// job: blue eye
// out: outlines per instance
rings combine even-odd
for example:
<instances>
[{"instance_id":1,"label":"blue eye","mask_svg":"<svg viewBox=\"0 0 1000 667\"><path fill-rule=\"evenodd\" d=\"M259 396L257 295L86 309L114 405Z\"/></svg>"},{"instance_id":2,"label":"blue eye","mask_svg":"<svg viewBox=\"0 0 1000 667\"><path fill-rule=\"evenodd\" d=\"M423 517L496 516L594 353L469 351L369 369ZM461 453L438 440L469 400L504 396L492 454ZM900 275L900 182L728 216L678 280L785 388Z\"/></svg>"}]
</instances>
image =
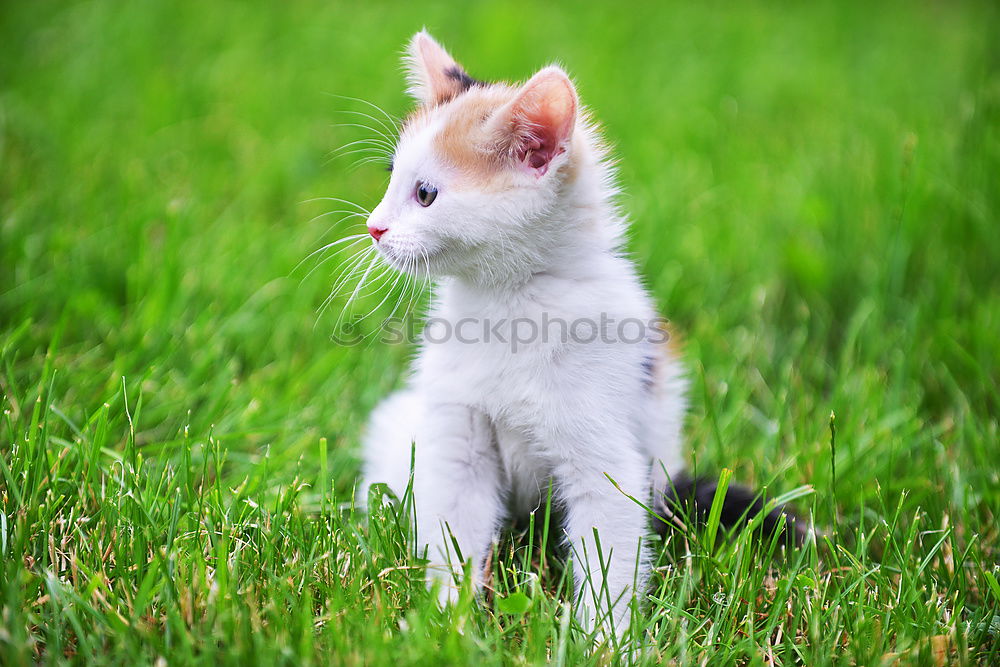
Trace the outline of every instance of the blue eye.
<instances>
[{"instance_id":1,"label":"blue eye","mask_svg":"<svg viewBox=\"0 0 1000 667\"><path fill-rule=\"evenodd\" d=\"M436 188L422 181L418 181L416 185L415 196L419 204L424 207L427 207L431 205L435 199L438 192Z\"/></svg>"}]
</instances>

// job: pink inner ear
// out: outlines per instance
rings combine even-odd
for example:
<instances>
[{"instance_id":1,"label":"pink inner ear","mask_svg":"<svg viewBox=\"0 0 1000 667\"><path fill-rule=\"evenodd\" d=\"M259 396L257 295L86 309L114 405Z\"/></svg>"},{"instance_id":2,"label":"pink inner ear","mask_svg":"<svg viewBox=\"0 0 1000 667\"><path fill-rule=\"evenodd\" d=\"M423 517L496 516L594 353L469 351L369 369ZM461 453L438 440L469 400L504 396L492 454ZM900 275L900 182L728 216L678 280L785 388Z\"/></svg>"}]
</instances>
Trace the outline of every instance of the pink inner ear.
<instances>
[{"instance_id":1,"label":"pink inner ear","mask_svg":"<svg viewBox=\"0 0 1000 667\"><path fill-rule=\"evenodd\" d=\"M532 126L530 134L522 138L516 153L518 160L530 168L537 171L539 176L545 174L552 159L564 151L560 143L566 139L557 121L543 114L535 114L535 117L528 121Z\"/></svg>"},{"instance_id":2,"label":"pink inner ear","mask_svg":"<svg viewBox=\"0 0 1000 667\"><path fill-rule=\"evenodd\" d=\"M563 152L560 145L561 139L550 127L535 128L535 135L525 139L518 150L518 159L532 169L538 170L540 176L546 173L548 165L554 157Z\"/></svg>"},{"instance_id":3,"label":"pink inner ear","mask_svg":"<svg viewBox=\"0 0 1000 667\"><path fill-rule=\"evenodd\" d=\"M552 158L548 157L538 152L533 152L529 155L528 162L529 166L536 169L539 169L545 166Z\"/></svg>"},{"instance_id":4,"label":"pink inner ear","mask_svg":"<svg viewBox=\"0 0 1000 667\"><path fill-rule=\"evenodd\" d=\"M544 71L532 80L514 107L515 124L520 126L515 154L520 163L533 170L540 176L546 173L550 162L558 155L565 151L564 145L571 135L575 119L576 102L572 88L564 74Z\"/></svg>"},{"instance_id":5,"label":"pink inner ear","mask_svg":"<svg viewBox=\"0 0 1000 667\"><path fill-rule=\"evenodd\" d=\"M517 157L520 162L527 163L531 168L540 169L544 167L551 159L552 155L552 151L548 149L538 137L527 137L520 145L517 152Z\"/></svg>"}]
</instances>

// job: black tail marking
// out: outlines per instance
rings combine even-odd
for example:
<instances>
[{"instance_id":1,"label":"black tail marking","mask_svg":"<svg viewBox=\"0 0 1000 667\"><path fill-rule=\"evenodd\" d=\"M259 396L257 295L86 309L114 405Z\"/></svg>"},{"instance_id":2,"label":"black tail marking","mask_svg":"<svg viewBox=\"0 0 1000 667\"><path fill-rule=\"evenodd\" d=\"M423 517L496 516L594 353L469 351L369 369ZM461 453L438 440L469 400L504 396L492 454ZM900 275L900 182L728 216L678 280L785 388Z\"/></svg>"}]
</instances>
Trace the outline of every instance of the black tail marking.
<instances>
[{"instance_id":1,"label":"black tail marking","mask_svg":"<svg viewBox=\"0 0 1000 667\"><path fill-rule=\"evenodd\" d=\"M693 478L686 474L673 476L664 493L656 493L654 508L661 517L693 516L703 526L706 522L717 490L718 480L707 477ZM748 522L764 511L766 498L741 485L729 484L723 501L720 524L726 527L732 527ZM801 545L807 534L807 525L785 506L779 506L766 514L762 522L762 533L769 538L784 525L785 534L790 544ZM668 533L671 523L655 519L654 528L661 538Z\"/></svg>"}]
</instances>

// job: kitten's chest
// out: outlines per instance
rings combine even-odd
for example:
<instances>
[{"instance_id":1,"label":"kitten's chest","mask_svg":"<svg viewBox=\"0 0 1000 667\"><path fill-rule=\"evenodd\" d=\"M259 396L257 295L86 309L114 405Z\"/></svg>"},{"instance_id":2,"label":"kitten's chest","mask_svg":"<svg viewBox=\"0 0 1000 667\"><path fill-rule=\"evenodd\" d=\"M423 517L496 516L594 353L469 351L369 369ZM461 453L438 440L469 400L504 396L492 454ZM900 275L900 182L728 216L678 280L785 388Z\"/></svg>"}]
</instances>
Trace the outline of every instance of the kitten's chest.
<instances>
[{"instance_id":1,"label":"kitten's chest","mask_svg":"<svg viewBox=\"0 0 1000 667\"><path fill-rule=\"evenodd\" d=\"M424 386L434 386L437 394L479 406L493 418L507 417L521 426L530 426L536 417L557 394L555 390L566 371L563 365L566 359L576 353L565 327L566 323L578 317L539 299L519 298L507 302L471 299L452 294L438 304L428 321L420 363Z\"/></svg>"},{"instance_id":2,"label":"kitten's chest","mask_svg":"<svg viewBox=\"0 0 1000 667\"><path fill-rule=\"evenodd\" d=\"M425 385L434 386L442 397L447 396L483 407L491 415L533 412L544 402L558 381L560 372L559 362L568 352L566 342L543 334L540 328L541 322L521 316L513 318L503 315L481 318L465 317L447 321L453 329L445 340L445 320L436 321L437 332L428 331L422 355L422 375Z\"/></svg>"},{"instance_id":3,"label":"kitten's chest","mask_svg":"<svg viewBox=\"0 0 1000 667\"><path fill-rule=\"evenodd\" d=\"M552 430L561 421L570 421L580 406L595 404L590 393L598 393L610 382L623 382L640 373L641 362L633 358L642 351L606 335L616 320L645 314L641 294L633 294L634 290L596 286L542 276L517 296L499 300L456 288L445 291L430 316L419 363L420 383L436 398L478 406L497 421L505 421L515 428L537 431Z\"/></svg>"}]
</instances>

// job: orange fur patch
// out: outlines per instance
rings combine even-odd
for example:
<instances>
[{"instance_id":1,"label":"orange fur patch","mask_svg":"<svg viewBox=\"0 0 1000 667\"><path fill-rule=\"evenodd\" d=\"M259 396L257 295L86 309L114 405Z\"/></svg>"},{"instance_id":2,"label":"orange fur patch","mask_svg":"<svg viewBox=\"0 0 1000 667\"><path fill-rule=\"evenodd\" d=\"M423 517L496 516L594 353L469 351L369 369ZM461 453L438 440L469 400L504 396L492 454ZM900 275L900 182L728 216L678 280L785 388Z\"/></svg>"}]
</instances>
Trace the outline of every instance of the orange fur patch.
<instances>
[{"instance_id":1,"label":"orange fur patch","mask_svg":"<svg viewBox=\"0 0 1000 667\"><path fill-rule=\"evenodd\" d=\"M664 320L658 323L659 330L665 334L666 339L661 345L667 357L673 359L679 358L683 352L683 343L675 327L668 322Z\"/></svg>"},{"instance_id":2,"label":"orange fur patch","mask_svg":"<svg viewBox=\"0 0 1000 667\"><path fill-rule=\"evenodd\" d=\"M484 192L493 192L504 189L510 185L508 156L504 152L501 143L503 129L492 122L494 113L516 97L518 90L501 82L486 86L474 87L453 99L437 105L420 107L404 121L404 132L418 132L443 116L443 125L433 140L434 147L443 162L454 169L457 176L455 186L462 188L476 189ZM570 160L564 167L566 174L572 179L576 173L575 160ZM574 136L575 145L581 138Z\"/></svg>"},{"instance_id":3,"label":"orange fur patch","mask_svg":"<svg viewBox=\"0 0 1000 667\"><path fill-rule=\"evenodd\" d=\"M502 187L505 181L503 174L504 161L498 149L495 129L490 126L489 121L494 112L514 98L515 91L502 84L469 91L452 102L444 111L447 115L443 126L435 140L434 145L443 161L454 168L459 176L460 184L488 191Z\"/></svg>"},{"instance_id":4,"label":"orange fur patch","mask_svg":"<svg viewBox=\"0 0 1000 667\"><path fill-rule=\"evenodd\" d=\"M682 356L682 342L675 329L670 323L664 320L658 320L655 326L667 339L658 345L661 354L652 358L652 366L650 370L651 384L655 391L663 391L665 362L676 361Z\"/></svg>"}]
</instances>

